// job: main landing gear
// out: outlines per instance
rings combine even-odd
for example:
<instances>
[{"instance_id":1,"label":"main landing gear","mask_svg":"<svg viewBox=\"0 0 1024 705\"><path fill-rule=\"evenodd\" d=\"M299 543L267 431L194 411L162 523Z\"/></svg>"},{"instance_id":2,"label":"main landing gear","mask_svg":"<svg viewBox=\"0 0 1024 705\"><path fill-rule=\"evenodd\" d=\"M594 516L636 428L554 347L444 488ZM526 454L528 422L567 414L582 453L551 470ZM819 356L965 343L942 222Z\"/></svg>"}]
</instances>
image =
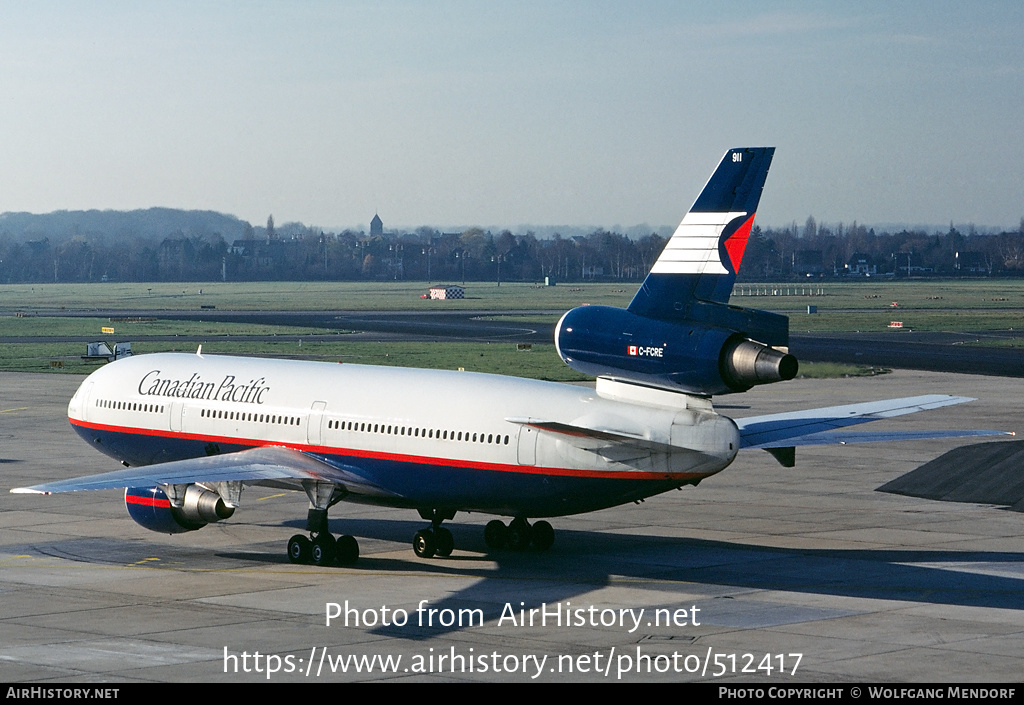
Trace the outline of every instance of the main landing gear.
<instances>
[{"instance_id":1,"label":"main landing gear","mask_svg":"<svg viewBox=\"0 0 1024 705\"><path fill-rule=\"evenodd\" d=\"M537 521L532 525L523 517L516 517L507 527L501 520L491 520L485 527L484 536L487 546L492 549L498 550L506 547L514 551L525 551L532 545L536 550L545 551L551 547L554 541L554 532L550 523L544 520Z\"/></svg>"},{"instance_id":2,"label":"main landing gear","mask_svg":"<svg viewBox=\"0 0 1024 705\"><path fill-rule=\"evenodd\" d=\"M536 522L532 525L523 517L516 517L507 527L501 520L492 520L486 525L484 533L485 542L490 549L499 550L506 547L514 551L525 551L532 546L539 551L547 551L554 543L554 531L549 522L542 520ZM419 510L421 518L431 521L431 526L416 532L413 541L413 550L418 557L431 558L435 556L446 557L450 556L454 548L454 541L450 531L442 527L441 523L454 517L455 511L434 510Z\"/></svg>"},{"instance_id":3,"label":"main landing gear","mask_svg":"<svg viewBox=\"0 0 1024 705\"><path fill-rule=\"evenodd\" d=\"M356 562L359 554L358 544L355 538L349 535L343 535L336 538L329 532L327 510L345 496L346 492L332 483L313 481L304 481L303 485L311 504L307 517L307 530L310 534L309 538L301 534L293 535L287 543L287 554L290 562L300 564L310 563L320 566L331 565L336 562L341 565L348 565Z\"/></svg>"},{"instance_id":4,"label":"main landing gear","mask_svg":"<svg viewBox=\"0 0 1024 705\"><path fill-rule=\"evenodd\" d=\"M335 538L328 528L328 509L342 499L347 493L343 488L328 482L305 480L303 486L310 500L306 529L310 535L296 534L287 542L287 556L291 563L323 566L335 564L347 565L357 562L359 549L356 539L348 534ZM487 545L492 551L507 547L514 551L524 551L532 547L540 551L548 550L554 542L554 531L548 521L540 520L531 525L525 517L516 517L507 526L501 520L492 520L485 526L484 537ZM413 539L413 551L419 558L449 557L455 548L453 534L442 526L442 522L454 518L455 510L419 509L420 517L430 522L430 526L416 532Z\"/></svg>"},{"instance_id":5,"label":"main landing gear","mask_svg":"<svg viewBox=\"0 0 1024 705\"><path fill-rule=\"evenodd\" d=\"M311 534L311 539L301 534L294 535L290 538L287 545L288 558L292 563L305 564L312 564L322 566L335 564L350 565L357 561L359 553L358 544L355 538L349 535L343 535L336 538L325 529Z\"/></svg>"}]
</instances>

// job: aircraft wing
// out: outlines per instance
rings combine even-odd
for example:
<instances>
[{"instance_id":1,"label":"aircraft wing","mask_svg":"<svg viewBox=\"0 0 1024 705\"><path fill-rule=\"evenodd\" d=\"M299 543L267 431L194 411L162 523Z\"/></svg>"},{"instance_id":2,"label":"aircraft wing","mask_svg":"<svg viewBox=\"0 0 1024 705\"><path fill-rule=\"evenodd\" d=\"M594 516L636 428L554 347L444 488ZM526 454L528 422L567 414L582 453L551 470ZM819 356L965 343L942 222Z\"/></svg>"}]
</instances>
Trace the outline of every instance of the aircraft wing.
<instances>
[{"instance_id":1,"label":"aircraft wing","mask_svg":"<svg viewBox=\"0 0 1024 705\"><path fill-rule=\"evenodd\" d=\"M913 397L735 419L741 438L741 448L760 448L764 449L789 448L797 446L959 437L1001 435L1013 435L1003 431L932 431L842 432L844 428L864 423L972 401L972 398L946 395L924 395Z\"/></svg>"},{"instance_id":2,"label":"aircraft wing","mask_svg":"<svg viewBox=\"0 0 1024 705\"><path fill-rule=\"evenodd\" d=\"M33 493L46 494L77 491L196 483L238 481L251 484L269 480L316 480L332 482L343 485L351 491L363 494L387 494L380 488L366 484L365 480L353 472L293 449L273 446L257 448L227 454L162 463L12 489L11 493Z\"/></svg>"}]
</instances>

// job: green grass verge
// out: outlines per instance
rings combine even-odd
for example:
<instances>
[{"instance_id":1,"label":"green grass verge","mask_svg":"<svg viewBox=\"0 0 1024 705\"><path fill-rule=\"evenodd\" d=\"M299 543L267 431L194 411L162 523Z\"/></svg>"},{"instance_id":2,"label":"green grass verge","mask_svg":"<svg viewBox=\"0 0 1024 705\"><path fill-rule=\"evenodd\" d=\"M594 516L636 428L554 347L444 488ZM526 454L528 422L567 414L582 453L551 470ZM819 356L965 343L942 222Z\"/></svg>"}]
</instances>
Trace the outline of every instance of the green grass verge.
<instances>
[{"instance_id":1,"label":"green grass verge","mask_svg":"<svg viewBox=\"0 0 1024 705\"><path fill-rule=\"evenodd\" d=\"M334 362L437 369L464 370L556 381L583 381L591 378L574 371L562 362L551 345L535 345L531 351L519 351L515 344L392 342L257 342L213 340L203 344L203 354L246 355L320 360ZM82 360L83 345L79 343L6 344L0 352L0 371L50 371L86 375L104 363ZM140 354L159 352L195 352L198 343L186 343L133 342L133 352Z\"/></svg>"},{"instance_id":2,"label":"green grass verge","mask_svg":"<svg viewBox=\"0 0 1024 705\"><path fill-rule=\"evenodd\" d=\"M576 372L564 364L557 355L553 345L534 345L531 351L520 351L514 344L498 343L357 342L274 342L264 343L216 340L203 344L203 354L263 356L375 365L472 371L562 382L588 381L592 378ZM88 374L105 363L80 359L82 344L45 343L41 344L9 344L0 349L0 371L45 372ZM872 376L889 372L884 369L842 364L801 362L800 378L826 378ZM160 352L194 352L198 344L143 342L132 344L136 354Z\"/></svg>"},{"instance_id":3,"label":"green grass verge","mask_svg":"<svg viewBox=\"0 0 1024 705\"><path fill-rule=\"evenodd\" d=\"M588 303L625 307L639 286L634 283L594 283L549 287L520 283L468 282L465 300L433 301L419 298L429 288L426 282L325 283L317 282L280 282L214 283L2 285L0 289L0 311L84 311L106 309L151 311L162 310L194 311L208 305L220 310L336 310L417 311L471 310L560 312L556 314L515 313L506 320L517 322L553 322L565 310ZM854 281L771 284L736 284L732 304L789 314L793 331L828 332L886 330L890 321L902 321L905 327L921 330L991 330L1024 327L1024 280L933 280L897 281L875 279ZM816 305L819 313L808 316L806 306ZM777 295L749 295L774 291Z\"/></svg>"},{"instance_id":4,"label":"green grass verge","mask_svg":"<svg viewBox=\"0 0 1024 705\"><path fill-rule=\"evenodd\" d=\"M549 287L525 283L470 282L466 284L466 299L439 301L419 298L430 288L428 282L347 282L333 283L311 282L268 282L216 283L140 283L0 285L0 306L6 311L35 311L116 309L121 310L198 310L203 306L212 306L219 310L275 310L286 311L357 310L364 311L425 310L519 310L528 309L565 310L587 303L601 303L618 306L627 306L638 284L589 284Z\"/></svg>"},{"instance_id":5,"label":"green grass verge","mask_svg":"<svg viewBox=\"0 0 1024 705\"><path fill-rule=\"evenodd\" d=\"M181 335L186 336L235 336L324 334L346 332L342 329L324 329L242 323L162 320L137 322L113 321L107 318L47 316L0 316L0 337L53 337L92 336L99 340L115 336L119 339L134 339L147 336ZM113 327L114 334L101 333L103 327Z\"/></svg>"},{"instance_id":6,"label":"green grass verge","mask_svg":"<svg viewBox=\"0 0 1024 705\"><path fill-rule=\"evenodd\" d=\"M974 331L1024 329L1024 312L1008 311L939 311L898 309L872 313L849 311L829 311L820 307L817 314L789 313L790 332L879 332L893 330L889 328L890 322L897 321L903 324L902 330L933 331ZM893 334L901 333L897 329Z\"/></svg>"},{"instance_id":7,"label":"green grass verge","mask_svg":"<svg viewBox=\"0 0 1024 705\"><path fill-rule=\"evenodd\" d=\"M81 312L105 309L196 310L207 304L221 310L484 310L513 312L487 317L512 322L554 323L564 310L587 303L626 307L637 286L633 284L590 284L550 287L513 283L468 283L466 300L431 301L418 298L428 286L422 282L346 283L273 282L269 283L0 285L0 332L3 337L88 336L100 339L132 340L136 353L172 350L176 344L146 341L147 336L177 335L207 338L203 348L210 353L268 355L445 369L464 369L563 381L587 379L563 365L549 344L522 353L512 344L323 342L313 343L233 341L230 336L309 335L343 331L236 323L215 323L196 321L111 322L106 317L32 317L31 312L70 310ZM737 285L732 304L788 313L792 332L884 331L894 319L915 330L978 331L1024 329L1024 281L904 281L868 281L779 285ZM12 343L0 350L0 370L51 370L51 362L62 363L64 372L87 373L100 363L81 361L82 343ZM867 368L802 363L801 373L809 377L831 377L878 373ZM1024 340L981 337L964 344L1012 346L1024 344ZM775 296L739 295L757 290L784 292ZM807 304L817 305L818 314L806 314ZM108 325L115 328L113 336L99 332ZM177 349L192 351L196 345L181 343ZM26 318L9 315L16 311L28 312Z\"/></svg>"}]
</instances>

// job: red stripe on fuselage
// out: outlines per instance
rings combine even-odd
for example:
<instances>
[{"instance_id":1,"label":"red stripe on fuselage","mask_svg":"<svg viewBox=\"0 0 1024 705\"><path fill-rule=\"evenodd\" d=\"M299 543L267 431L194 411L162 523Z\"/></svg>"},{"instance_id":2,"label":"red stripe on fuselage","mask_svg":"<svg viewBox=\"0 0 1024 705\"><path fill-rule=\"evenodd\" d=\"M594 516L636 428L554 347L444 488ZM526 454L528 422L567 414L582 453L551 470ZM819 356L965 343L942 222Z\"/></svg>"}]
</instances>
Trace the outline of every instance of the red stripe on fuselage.
<instances>
[{"instance_id":1,"label":"red stripe on fuselage","mask_svg":"<svg viewBox=\"0 0 1024 705\"><path fill-rule=\"evenodd\" d=\"M167 431L160 429L135 428L87 422L69 417L69 421L72 425L90 429L147 437L159 437L229 444L253 447L265 447L270 446L285 447L316 455L364 458L416 464L455 467L517 473L589 478L641 480L674 480L685 481L706 477L708 473L665 473L642 471L608 471L528 466L458 459L421 456L325 446L316 446L263 439L237 438Z\"/></svg>"}]
</instances>

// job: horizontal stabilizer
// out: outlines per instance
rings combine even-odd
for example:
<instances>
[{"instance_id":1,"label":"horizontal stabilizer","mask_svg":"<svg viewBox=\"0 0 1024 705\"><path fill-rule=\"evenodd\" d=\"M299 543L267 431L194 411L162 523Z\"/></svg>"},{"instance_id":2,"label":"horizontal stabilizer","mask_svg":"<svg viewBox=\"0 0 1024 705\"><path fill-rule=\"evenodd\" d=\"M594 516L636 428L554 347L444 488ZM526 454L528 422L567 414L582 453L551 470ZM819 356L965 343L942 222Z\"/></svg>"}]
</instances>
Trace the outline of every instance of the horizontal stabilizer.
<instances>
[{"instance_id":1,"label":"horizontal stabilizer","mask_svg":"<svg viewBox=\"0 0 1024 705\"><path fill-rule=\"evenodd\" d=\"M735 420L740 432L741 448L769 448L849 442L866 442L879 440L913 439L906 432L890 434L844 434L829 433L843 428L872 421L973 401L973 398L945 395L924 395L912 397L750 417ZM959 433L979 435L993 435L1001 432L992 431L972 432L937 431L917 438L956 437L942 434Z\"/></svg>"},{"instance_id":2,"label":"horizontal stabilizer","mask_svg":"<svg viewBox=\"0 0 1024 705\"><path fill-rule=\"evenodd\" d=\"M768 450L782 447L845 444L955 438L986 437L1015 434L1011 432L990 430L947 430L923 431L861 432L829 432L819 433L788 440L756 446Z\"/></svg>"}]
</instances>

